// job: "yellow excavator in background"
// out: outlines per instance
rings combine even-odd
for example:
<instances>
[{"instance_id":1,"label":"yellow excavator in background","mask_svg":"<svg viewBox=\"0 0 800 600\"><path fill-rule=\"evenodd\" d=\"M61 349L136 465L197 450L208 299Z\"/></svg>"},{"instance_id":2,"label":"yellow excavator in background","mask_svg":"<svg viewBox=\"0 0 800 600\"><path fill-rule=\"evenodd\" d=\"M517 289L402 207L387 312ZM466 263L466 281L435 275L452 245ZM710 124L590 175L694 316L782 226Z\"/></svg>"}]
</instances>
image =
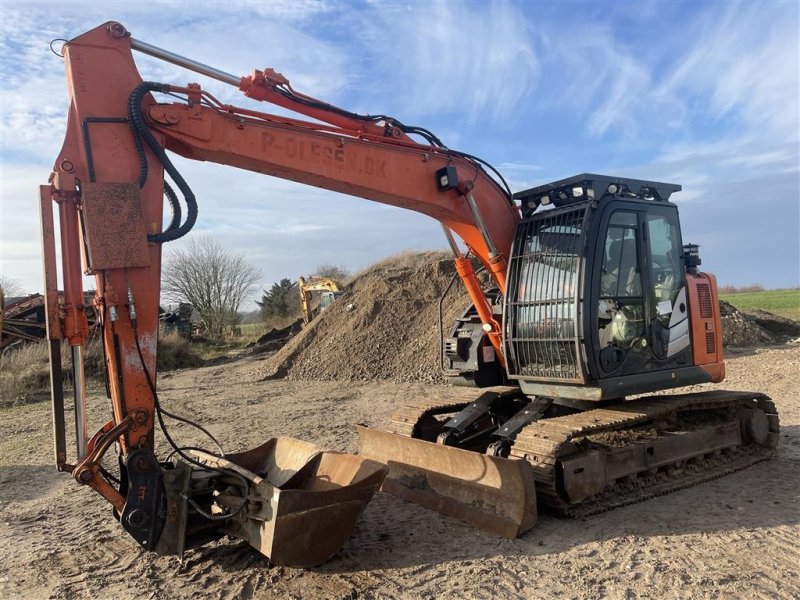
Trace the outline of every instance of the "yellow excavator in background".
<instances>
[{"instance_id":1,"label":"yellow excavator in background","mask_svg":"<svg viewBox=\"0 0 800 600\"><path fill-rule=\"evenodd\" d=\"M324 277L312 276L307 280L301 276L298 280L298 288L300 293L301 303L301 308L304 324L308 324L312 320L331 305L336 299L347 293L342 291L339 283L335 279ZM322 292L319 296L319 305L315 308L312 307L313 292Z\"/></svg>"}]
</instances>

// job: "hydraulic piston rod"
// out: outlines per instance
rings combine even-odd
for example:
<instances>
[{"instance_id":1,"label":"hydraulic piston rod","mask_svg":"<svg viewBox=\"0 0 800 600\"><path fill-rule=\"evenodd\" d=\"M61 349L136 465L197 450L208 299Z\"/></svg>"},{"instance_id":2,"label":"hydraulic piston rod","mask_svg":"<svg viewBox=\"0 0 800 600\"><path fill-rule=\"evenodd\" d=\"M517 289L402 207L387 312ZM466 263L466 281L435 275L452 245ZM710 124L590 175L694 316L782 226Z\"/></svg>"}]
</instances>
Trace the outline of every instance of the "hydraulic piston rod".
<instances>
[{"instance_id":1,"label":"hydraulic piston rod","mask_svg":"<svg viewBox=\"0 0 800 600\"><path fill-rule=\"evenodd\" d=\"M87 454L87 444L88 440L86 410L86 397L84 367L83 346L71 346L72 355L73 393L74 400L77 454L79 459L85 458Z\"/></svg>"},{"instance_id":2,"label":"hydraulic piston rod","mask_svg":"<svg viewBox=\"0 0 800 600\"><path fill-rule=\"evenodd\" d=\"M461 258L462 254L453 236L451 231L448 226L443 223L441 223L442 228L449 245L456 259Z\"/></svg>"},{"instance_id":3,"label":"hydraulic piston rod","mask_svg":"<svg viewBox=\"0 0 800 600\"><path fill-rule=\"evenodd\" d=\"M154 57L199 73L234 86L238 88L241 83L241 77L231 74L225 72L215 68L152 45L136 39L131 38L131 47L135 50Z\"/></svg>"}]
</instances>

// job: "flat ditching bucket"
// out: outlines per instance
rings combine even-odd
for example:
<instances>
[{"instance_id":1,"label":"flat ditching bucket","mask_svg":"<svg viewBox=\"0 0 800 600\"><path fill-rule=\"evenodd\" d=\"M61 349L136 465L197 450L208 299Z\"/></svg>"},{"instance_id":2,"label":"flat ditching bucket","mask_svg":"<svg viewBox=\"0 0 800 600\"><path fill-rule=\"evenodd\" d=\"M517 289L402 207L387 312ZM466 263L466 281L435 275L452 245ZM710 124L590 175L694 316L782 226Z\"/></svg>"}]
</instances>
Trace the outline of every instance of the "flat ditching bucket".
<instances>
[{"instance_id":1,"label":"flat ditching bucket","mask_svg":"<svg viewBox=\"0 0 800 600\"><path fill-rule=\"evenodd\" d=\"M507 538L515 538L534 526L537 520L535 486L532 471L524 460L501 458L432 443L362 426L357 426L360 442L360 455L388 465L389 472L383 483L382 490L406 500L468 523L476 527Z\"/></svg>"},{"instance_id":2,"label":"flat ditching bucket","mask_svg":"<svg viewBox=\"0 0 800 600\"><path fill-rule=\"evenodd\" d=\"M331 451L323 451L311 444L291 438L273 438L258 448L224 457L194 451L195 456L210 467L234 471L248 480L249 491L246 509L223 524L226 532L247 541L275 564L296 567L312 567L320 564L337 552L349 538L361 513L384 479L387 469L385 465L361 456ZM241 497L234 494L219 493L215 499L218 504L234 511L241 503ZM232 486L243 486L239 478L231 476L227 478Z\"/></svg>"}]
</instances>

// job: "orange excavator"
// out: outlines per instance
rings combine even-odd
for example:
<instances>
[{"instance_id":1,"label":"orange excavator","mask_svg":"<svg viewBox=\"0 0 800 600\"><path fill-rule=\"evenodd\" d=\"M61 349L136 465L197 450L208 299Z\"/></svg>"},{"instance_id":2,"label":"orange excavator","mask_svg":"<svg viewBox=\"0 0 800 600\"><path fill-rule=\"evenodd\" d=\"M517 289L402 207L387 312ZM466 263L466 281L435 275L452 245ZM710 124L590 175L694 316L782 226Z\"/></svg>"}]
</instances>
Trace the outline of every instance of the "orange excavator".
<instances>
[{"instance_id":1,"label":"orange excavator","mask_svg":"<svg viewBox=\"0 0 800 600\"><path fill-rule=\"evenodd\" d=\"M358 115L298 92L284 76L268 68L241 78L134 39L122 25L111 21L67 42L63 48L70 99L66 136L48 184L40 187L47 312L57 466L110 501L122 526L143 548L178 555L196 541L226 532L246 540L276 563L303 566L318 564L338 550L377 487L509 538L535 525L538 507L569 515L586 515L695 484L769 458L778 444L778 417L772 400L757 392L708 391L690 394L641 395L725 378L715 276L701 271L697 246L682 243L677 208L669 199L679 185L586 173L513 194L499 173L484 160L449 148L432 132L385 115ZM168 151L193 160L216 162L417 211L439 221L472 304L441 344L453 383L486 389L472 402L452 405L433 398L411 398L398 407L388 431L360 427L360 455L324 451L299 440L276 438L250 451L227 455L214 438L215 451L182 447L171 437L167 423L179 418L161 405L155 380L161 246L189 233L199 213L194 193L169 158ZM96 277L95 306L102 330L112 419L91 437L87 434L82 352L87 326L81 275ZM135 50L237 87L247 97L289 109L308 121L223 104L196 83L180 86L141 80L132 56ZM68 462L59 344L71 346L77 445L75 459ZM64 296L57 296L54 208L58 208ZM156 422L174 452L163 459L155 454ZM101 460L112 445L117 448L118 475L108 470ZM164 226L163 204L172 214Z\"/></svg>"}]
</instances>

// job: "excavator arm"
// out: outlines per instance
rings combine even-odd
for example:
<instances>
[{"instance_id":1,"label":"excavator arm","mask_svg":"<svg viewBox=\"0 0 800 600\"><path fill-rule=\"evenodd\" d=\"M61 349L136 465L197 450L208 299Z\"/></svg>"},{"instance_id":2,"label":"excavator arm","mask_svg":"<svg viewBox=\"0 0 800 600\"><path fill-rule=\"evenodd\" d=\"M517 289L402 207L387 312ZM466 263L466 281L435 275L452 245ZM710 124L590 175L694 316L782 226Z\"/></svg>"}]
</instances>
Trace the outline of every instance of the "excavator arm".
<instances>
[{"instance_id":1,"label":"excavator arm","mask_svg":"<svg viewBox=\"0 0 800 600\"><path fill-rule=\"evenodd\" d=\"M505 289L506 257L511 247L519 213L508 197L476 162L442 148L411 143L391 137L378 137L353 131L319 125L214 103L213 97L194 88L168 87L170 93L198 94L192 104L153 104L146 111L148 126L164 136L166 149L191 159L217 162L420 212L439 220L455 256L457 270L484 325L497 355L502 360L501 328L482 289L471 263L459 250L451 232L457 233L472 253L486 268L501 292ZM211 106L199 103L205 98Z\"/></svg>"},{"instance_id":2,"label":"excavator arm","mask_svg":"<svg viewBox=\"0 0 800 600\"><path fill-rule=\"evenodd\" d=\"M271 440L256 450L235 455L184 452L169 436L164 420L173 416L160 406L156 385L156 354L162 244L186 235L197 218L198 204L190 187L171 162L165 149L191 159L220 163L421 212L440 221L455 258L457 268L497 354L502 361L501 326L481 288L469 257L460 250L453 234L461 238L472 256L482 263L500 291L505 288L506 261L520 215L507 190L485 172L478 159L446 148L432 133L382 115L356 115L295 92L284 77L268 69L246 77L236 77L135 40L120 23L110 22L71 40L63 46L70 100L66 136L47 185L39 187L57 466L110 501L123 526L142 546L166 553L182 553L187 534L224 520L225 531L244 538L278 563L301 564L324 560L342 545L361 509L384 478L385 466L357 457L330 457L294 440ZM317 500L334 515L324 520L338 530L318 532L331 541L319 557L287 542L279 524L252 516L251 496L276 499L283 490L284 504L273 515L309 505L308 499L297 500L270 476L270 464L278 473L297 472L292 481L311 494L314 477L331 478L325 466L340 463L334 473L350 473L340 485L359 510L342 515L342 496ZM238 86L248 97L278 105L315 121L289 118L220 103L196 84L177 86L142 81L132 57L135 49ZM95 307L100 318L112 419L90 439L87 431L83 355L88 330L82 283L83 274L95 276ZM59 345L71 346L77 451L75 462L67 459ZM163 463L154 454L156 420L184 463ZM115 442L120 450L121 476L118 482L102 466L103 455ZM241 498L222 495L209 484L215 477L227 483L235 479ZM54 204L60 236L63 301L58 296ZM179 102L156 103L157 93L180 97ZM173 214L168 226L163 226L164 196ZM204 473L205 489L194 475ZM409 135L421 136L427 143L417 143ZM177 196L185 198L185 216ZM321 519L305 525L313 530ZM350 460L353 468L340 468Z\"/></svg>"}]
</instances>

